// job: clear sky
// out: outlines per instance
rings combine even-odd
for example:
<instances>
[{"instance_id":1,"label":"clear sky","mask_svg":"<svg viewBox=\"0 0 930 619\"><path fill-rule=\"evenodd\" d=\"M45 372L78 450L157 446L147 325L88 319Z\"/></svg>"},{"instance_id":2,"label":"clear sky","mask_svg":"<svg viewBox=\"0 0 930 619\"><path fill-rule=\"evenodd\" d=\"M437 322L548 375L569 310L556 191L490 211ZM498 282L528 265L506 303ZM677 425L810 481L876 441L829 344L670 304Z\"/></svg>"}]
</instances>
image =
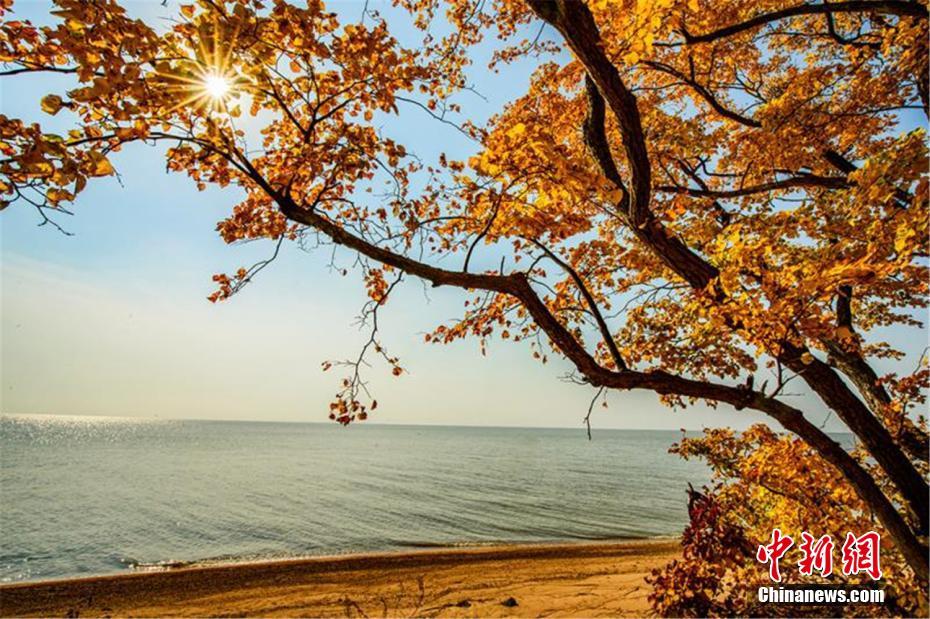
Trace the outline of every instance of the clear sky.
<instances>
[{"instance_id":1,"label":"clear sky","mask_svg":"<svg viewBox=\"0 0 930 619\"><path fill-rule=\"evenodd\" d=\"M324 421L340 375L336 370L321 372L321 362L353 357L366 336L352 323L366 297L357 274L342 277L329 271L330 248L307 253L292 245L241 294L216 306L205 299L212 290L211 274L230 271L271 254L270 242L231 247L221 242L213 227L239 198L235 189L198 191L185 176L166 173L159 149L134 146L111 158L121 177L93 181L74 206L77 215L60 221L75 236L65 236L48 227L39 228L36 212L16 205L2 215L2 334L2 412L86 414L177 418ZM474 339L443 347L422 343L425 331L461 313L461 291L424 288L417 280L407 280L380 316L384 343L410 373L395 379L382 364L370 372L371 387L380 404L373 422L579 427L594 390L559 380L571 368L560 359L541 366L524 345L494 341L483 358ZM640 392L611 395L609 408L595 413L594 427L695 429L710 425L744 426L762 417L724 407L718 411L697 407L675 412L661 406L653 394ZM427 160L442 151L466 155L470 146L454 129L438 124L416 109L406 109L385 128ZM64 113L53 119L38 110L40 96L69 87L66 75L0 79L1 113L52 127L67 120ZM487 100L468 94L459 99L469 117L483 119L524 90L531 67L521 64L497 76L478 62L473 73L474 85ZM154 1L126 3L154 22L178 9L173 1L165 9ZM17 18L47 21L48 3L16 1ZM362 14L362 1L329 4L353 20ZM348 264L352 255L342 252L336 261ZM919 355L918 342L906 348Z\"/></svg>"}]
</instances>

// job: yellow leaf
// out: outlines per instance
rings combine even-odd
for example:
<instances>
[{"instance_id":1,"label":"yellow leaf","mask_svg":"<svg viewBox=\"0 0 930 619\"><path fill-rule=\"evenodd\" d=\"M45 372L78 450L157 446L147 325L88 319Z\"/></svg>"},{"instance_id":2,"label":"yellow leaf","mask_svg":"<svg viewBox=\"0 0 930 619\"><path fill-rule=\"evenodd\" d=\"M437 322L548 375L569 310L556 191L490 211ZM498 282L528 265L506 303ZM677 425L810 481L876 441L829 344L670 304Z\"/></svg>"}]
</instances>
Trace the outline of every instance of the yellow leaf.
<instances>
[{"instance_id":1,"label":"yellow leaf","mask_svg":"<svg viewBox=\"0 0 930 619\"><path fill-rule=\"evenodd\" d=\"M41 99L41 109L48 114L55 115L61 109L63 102L60 96L52 94L49 94Z\"/></svg>"},{"instance_id":2,"label":"yellow leaf","mask_svg":"<svg viewBox=\"0 0 930 619\"><path fill-rule=\"evenodd\" d=\"M195 7L191 5L181 5L180 10L183 16L189 19L193 17L195 11Z\"/></svg>"},{"instance_id":3,"label":"yellow leaf","mask_svg":"<svg viewBox=\"0 0 930 619\"><path fill-rule=\"evenodd\" d=\"M92 152L90 156L93 163L93 166L91 170L91 176L106 176L114 174L115 170L107 158L101 154L94 152Z\"/></svg>"}]
</instances>

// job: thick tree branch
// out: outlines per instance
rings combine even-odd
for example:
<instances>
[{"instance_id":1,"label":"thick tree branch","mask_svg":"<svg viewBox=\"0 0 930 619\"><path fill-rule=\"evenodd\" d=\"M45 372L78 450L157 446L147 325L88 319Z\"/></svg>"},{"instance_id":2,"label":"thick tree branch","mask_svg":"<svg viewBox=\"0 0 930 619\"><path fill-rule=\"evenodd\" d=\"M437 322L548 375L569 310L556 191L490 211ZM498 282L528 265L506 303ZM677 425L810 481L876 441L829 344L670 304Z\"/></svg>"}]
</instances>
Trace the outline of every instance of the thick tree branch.
<instances>
[{"instance_id":1,"label":"thick tree branch","mask_svg":"<svg viewBox=\"0 0 930 619\"><path fill-rule=\"evenodd\" d=\"M612 155L605 131L605 110L604 101L598 90L597 85L586 72L585 77L585 90L588 108L583 127L583 132L585 141L605 177L622 193L618 209L623 213L628 213L630 209L630 194L618 170Z\"/></svg>"},{"instance_id":2,"label":"thick tree branch","mask_svg":"<svg viewBox=\"0 0 930 619\"><path fill-rule=\"evenodd\" d=\"M809 353L805 348L786 343L777 357L783 364L801 377L829 408L833 410L859 439L884 470L901 493L916 521L916 529L919 534L926 535L928 530L928 486L925 480L894 441L889 431L872 413L869 409L850 389L829 365L815 358L808 357Z\"/></svg>"},{"instance_id":3,"label":"thick tree branch","mask_svg":"<svg viewBox=\"0 0 930 619\"><path fill-rule=\"evenodd\" d=\"M819 15L824 14L869 12L917 17L927 19L928 11L926 7L918 3L901 0L855 0L851 1L817 4L804 4L768 13L761 14L745 21L699 35L692 34L683 28L682 33L687 44L706 43L738 34L782 19L804 15Z\"/></svg>"},{"instance_id":4,"label":"thick tree branch","mask_svg":"<svg viewBox=\"0 0 930 619\"><path fill-rule=\"evenodd\" d=\"M840 342L826 337L823 342L828 352L828 362L837 368L850 379L876 417L882 419L885 411L892 402L891 397L881 383L877 374L858 351L849 349ZM901 421L901 427L895 432L902 446L912 458L925 462L930 458L930 445L927 434L905 416ZM851 286L845 285L838 289L836 304L837 327L847 329L850 334L854 333L853 318L851 304L853 291Z\"/></svg>"},{"instance_id":5,"label":"thick tree branch","mask_svg":"<svg viewBox=\"0 0 930 619\"><path fill-rule=\"evenodd\" d=\"M765 413L780 423L784 428L800 437L822 457L839 469L856 490L861 498L874 510L879 519L889 532L907 561L919 578L926 582L928 578L927 547L921 543L895 508L868 473L835 441L806 419L800 411L757 392L748 392L735 388L692 381L666 375L661 372L653 372L641 378L635 388L645 388L661 393L685 394L729 403L738 408L745 406ZM600 385L615 386L608 381ZM621 381L626 384L632 381Z\"/></svg>"},{"instance_id":6,"label":"thick tree branch","mask_svg":"<svg viewBox=\"0 0 930 619\"><path fill-rule=\"evenodd\" d=\"M876 417L881 419L884 411L892 402L891 397L881 383L877 374L860 354L848 351L838 342L831 340L825 340L828 352L828 362L837 368L850 379ZM889 429L898 439L904 450L915 459L926 463L930 457L930 445L927 434L906 416L901 419L901 427Z\"/></svg>"},{"instance_id":7,"label":"thick tree branch","mask_svg":"<svg viewBox=\"0 0 930 619\"><path fill-rule=\"evenodd\" d=\"M591 14L583 2L551 2L544 0L529 0L531 7L562 34L573 51L588 69L588 73L619 124L623 147L630 173L630 192L629 215L632 225L637 228L644 227L650 218L651 169L641 120L635 97L625 85L616 69L607 57L600 45L599 32Z\"/></svg>"},{"instance_id":8,"label":"thick tree branch","mask_svg":"<svg viewBox=\"0 0 930 619\"><path fill-rule=\"evenodd\" d=\"M549 22L562 33L569 45L587 68L586 92L588 101L588 113L584 128L586 141L606 178L622 192L621 209L627 213L628 222L635 235L649 246L656 249L656 253L670 269L697 288L704 288L717 277L718 271L665 229L648 208L651 195L651 169L642 126L635 98L624 85L616 69L606 56L600 46L597 28L589 11L583 3L559 1L554 22ZM627 189L612 158L604 123L604 100L608 104L621 129L623 146L630 172L632 191ZM553 4L542 0L531 0L531 6L543 5L545 15L551 15Z\"/></svg>"},{"instance_id":9,"label":"thick tree branch","mask_svg":"<svg viewBox=\"0 0 930 619\"><path fill-rule=\"evenodd\" d=\"M891 402L891 398L879 381L878 375L861 354L855 350L850 350L834 339L824 337L821 341L827 350L829 363L841 371L855 386L872 412L881 421L883 417L883 412ZM930 461L930 437L906 416L901 421L901 428L895 433L903 448L911 458L924 462ZM854 333L852 309L853 288L845 284L838 290L836 306L837 327L844 327ZM836 151L826 150L823 156L839 171L848 174L856 170L857 166ZM902 191L897 189L896 193L900 202Z\"/></svg>"},{"instance_id":10,"label":"thick tree branch","mask_svg":"<svg viewBox=\"0 0 930 619\"><path fill-rule=\"evenodd\" d=\"M670 185L663 185L655 187L656 191L681 194L697 197L710 197L722 199L738 197L785 189L808 187L815 187L835 189L850 187L845 178L809 175L789 178L735 189L719 190L685 187Z\"/></svg>"}]
</instances>

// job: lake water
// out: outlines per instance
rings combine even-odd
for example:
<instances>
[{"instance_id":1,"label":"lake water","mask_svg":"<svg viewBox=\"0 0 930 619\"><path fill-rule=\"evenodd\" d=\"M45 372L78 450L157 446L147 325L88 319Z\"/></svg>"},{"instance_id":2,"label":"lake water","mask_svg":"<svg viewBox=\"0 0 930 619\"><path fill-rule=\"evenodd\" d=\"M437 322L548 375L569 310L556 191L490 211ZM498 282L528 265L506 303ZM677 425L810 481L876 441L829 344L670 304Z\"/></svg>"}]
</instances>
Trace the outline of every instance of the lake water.
<instances>
[{"instance_id":1,"label":"lake water","mask_svg":"<svg viewBox=\"0 0 930 619\"><path fill-rule=\"evenodd\" d=\"M502 542L540 542L680 535L686 521L686 486L707 483L708 474L704 464L684 461L666 451L681 436L679 432L597 430L589 443L584 430L358 425L152 420L50 416L0 416L0 580L7 582L109 573L179 562L258 559Z\"/></svg>"}]
</instances>

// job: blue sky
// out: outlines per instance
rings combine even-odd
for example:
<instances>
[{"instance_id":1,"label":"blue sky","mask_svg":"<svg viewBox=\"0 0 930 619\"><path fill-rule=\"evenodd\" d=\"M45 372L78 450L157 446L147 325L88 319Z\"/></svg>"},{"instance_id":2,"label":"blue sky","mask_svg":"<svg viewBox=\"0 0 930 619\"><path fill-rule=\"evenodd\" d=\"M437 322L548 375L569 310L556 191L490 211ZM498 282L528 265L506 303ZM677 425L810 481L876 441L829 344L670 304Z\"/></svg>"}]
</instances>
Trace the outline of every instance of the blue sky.
<instances>
[{"instance_id":1,"label":"blue sky","mask_svg":"<svg viewBox=\"0 0 930 619\"><path fill-rule=\"evenodd\" d=\"M198 191L185 176L166 173L160 150L136 145L111 158L121 177L93 181L73 206L77 216L60 219L73 237L39 226L36 212L17 206L7 209L0 220L2 249L2 401L2 412L152 416L179 418L323 421L341 374L320 371L322 361L353 357L366 336L352 324L366 296L356 273L344 278L329 271L330 248L308 253L286 245L281 257L242 293L226 303L211 305L205 298L213 290L212 273L233 271L271 253L270 241L231 247L221 242L213 227L239 198L235 189ZM409 279L381 315L383 342L410 373L395 379L382 364L370 371L371 387L380 404L373 422L579 427L594 390L559 380L571 368L558 358L544 366L532 360L526 346L494 341L486 358L473 340L442 347L423 343L423 332L461 313L461 291L425 288ZM761 417L723 407L717 412L700 406L677 413L661 406L653 394L640 392L611 395L609 408L595 414L594 427L695 429L708 425L745 426ZM408 148L428 161L442 151L461 156L471 148L461 135L412 107L390 121L389 132L403 137ZM50 128L67 121L63 114L53 119L37 110L41 95L68 88L67 76L33 76L0 82L0 108L4 114L39 122ZM488 100L470 94L458 100L470 118L485 118L525 88L530 68L521 64L495 76L479 60L473 72L474 85ZM155 0L126 4L150 20L177 10L174 1L165 9ZM47 21L47 3L16 1L17 17ZM336 2L330 6L354 19L361 14L363 2ZM348 264L352 256L341 252L336 260Z\"/></svg>"}]
</instances>

